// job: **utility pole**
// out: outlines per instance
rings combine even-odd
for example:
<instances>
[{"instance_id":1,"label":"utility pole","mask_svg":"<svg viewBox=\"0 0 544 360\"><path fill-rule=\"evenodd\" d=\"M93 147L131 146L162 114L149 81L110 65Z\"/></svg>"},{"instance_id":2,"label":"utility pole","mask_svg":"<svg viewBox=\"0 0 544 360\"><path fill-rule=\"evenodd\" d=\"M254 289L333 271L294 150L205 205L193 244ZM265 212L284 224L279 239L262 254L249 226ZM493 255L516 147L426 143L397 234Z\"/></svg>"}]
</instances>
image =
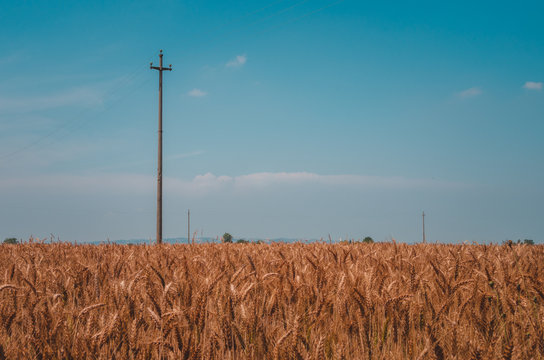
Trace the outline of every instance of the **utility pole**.
<instances>
[{"instance_id":1,"label":"utility pole","mask_svg":"<svg viewBox=\"0 0 544 360\"><path fill-rule=\"evenodd\" d=\"M424 210L422 214L423 228L423 243L426 243L425 230L425 215Z\"/></svg>"},{"instance_id":2,"label":"utility pole","mask_svg":"<svg viewBox=\"0 0 544 360\"><path fill-rule=\"evenodd\" d=\"M188 233L187 231L188 235L188 243L189 245L190 237L190 209L188 209Z\"/></svg>"},{"instance_id":3,"label":"utility pole","mask_svg":"<svg viewBox=\"0 0 544 360\"><path fill-rule=\"evenodd\" d=\"M158 119L158 164L157 187L157 231L156 238L157 244L162 244L162 72L166 70L167 71L172 71L172 66L170 63L169 67L163 67L163 55L162 50L160 50L159 59L160 57L159 67L153 66L152 61L150 64L150 69L159 70L159 96Z\"/></svg>"}]
</instances>

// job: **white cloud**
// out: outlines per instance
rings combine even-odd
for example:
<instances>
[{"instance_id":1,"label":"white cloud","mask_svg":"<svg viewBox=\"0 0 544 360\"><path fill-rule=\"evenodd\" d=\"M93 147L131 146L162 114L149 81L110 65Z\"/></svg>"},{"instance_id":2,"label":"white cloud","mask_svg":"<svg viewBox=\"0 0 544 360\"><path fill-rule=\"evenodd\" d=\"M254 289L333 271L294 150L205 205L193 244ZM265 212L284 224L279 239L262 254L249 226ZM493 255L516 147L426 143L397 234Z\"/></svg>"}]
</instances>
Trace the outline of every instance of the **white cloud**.
<instances>
[{"instance_id":1,"label":"white cloud","mask_svg":"<svg viewBox=\"0 0 544 360\"><path fill-rule=\"evenodd\" d=\"M544 83L540 82L527 81L523 86L523 88L531 90L542 90L543 86L543 84Z\"/></svg>"},{"instance_id":2,"label":"white cloud","mask_svg":"<svg viewBox=\"0 0 544 360\"><path fill-rule=\"evenodd\" d=\"M228 62L227 62L225 66L228 67L240 67L244 65L247 61L247 57L244 53L244 55L239 55L235 58Z\"/></svg>"},{"instance_id":3,"label":"white cloud","mask_svg":"<svg viewBox=\"0 0 544 360\"><path fill-rule=\"evenodd\" d=\"M37 111L68 106L81 106L86 107L100 105L103 103L103 96L101 92L89 87L80 87L64 92L51 95L30 96L12 97L0 97L0 112L15 112L20 113Z\"/></svg>"},{"instance_id":4,"label":"white cloud","mask_svg":"<svg viewBox=\"0 0 544 360\"><path fill-rule=\"evenodd\" d=\"M194 97L203 97L207 95L207 93L199 89L195 88L188 92L188 95Z\"/></svg>"},{"instance_id":5,"label":"white cloud","mask_svg":"<svg viewBox=\"0 0 544 360\"><path fill-rule=\"evenodd\" d=\"M190 181L169 177L164 177L164 187L166 192L182 195L200 196L221 191L236 191L240 192L253 191L275 186L307 186L312 184L328 187L349 187L354 188L411 189L458 188L465 185L457 183L427 179L419 179L400 177L388 177L357 175L323 175L307 172L262 172L236 176L217 176L211 173L196 176ZM152 193L155 189L154 185L156 180L154 175L147 175L123 173L115 174L77 175L52 175L5 179L0 179L0 188L7 191L17 189L21 190L48 191L56 191L82 193L109 192L120 193Z\"/></svg>"},{"instance_id":6,"label":"white cloud","mask_svg":"<svg viewBox=\"0 0 544 360\"><path fill-rule=\"evenodd\" d=\"M478 96L478 95L482 94L482 90L478 87L471 87L471 88L464 90L458 93L458 96L462 98L466 98Z\"/></svg>"},{"instance_id":7,"label":"white cloud","mask_svg":"<svg viewBox=\"0 0 544 360\"><path fill-rule=\"evenodd\" d=\"M15 190L23 190L39 192L45 191L54 192L84 193L111 192L111 191L124 193L139 192L146 192L147 188L153 186L154 176L130 174L108 174L86 175L70 175L62 174L35 176L29 176L17 178L12 178L0 180L0 187L6 190L10 189Z\"/></svg>"},{"instance_id":8,"label":"white cloud","mask_svg":"<svg viewBox=\"0 0 544 360\"><path fill-rule=\"evenodd\" d=\"M379 187L382 188L409 188L445 186L453 184L427 179L413 179L402 177L387 177L360 175L323 175L307 172L278 172L274 173L268 172L262 172L239 176L232 178L233 184L238 188L260 188L269 186L282 184L287 185L314 184L329 186Z\"/></svg>"}]
</instances>

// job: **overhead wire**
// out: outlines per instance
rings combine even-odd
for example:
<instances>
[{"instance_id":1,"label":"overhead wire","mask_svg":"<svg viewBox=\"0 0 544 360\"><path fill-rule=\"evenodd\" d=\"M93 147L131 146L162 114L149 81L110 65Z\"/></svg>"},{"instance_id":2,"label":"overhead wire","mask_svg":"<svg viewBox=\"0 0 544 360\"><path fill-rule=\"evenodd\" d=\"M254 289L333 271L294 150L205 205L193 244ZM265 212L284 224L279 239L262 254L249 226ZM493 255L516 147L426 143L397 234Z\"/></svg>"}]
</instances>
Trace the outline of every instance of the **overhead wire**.
<instances>
[{"instance_id":1,"label":"overhead wire","mask_svg":"<svg viewBox=\"0 0 544 360\"><path fill-rule=\"evenodd\" d=\"M56 126L50 131L29 143L6 154L0 155L0 161L5 161L14 157L28 150L35 148L46 140L53 137L61 131L65 129L69 129L75 123L83 121L87 115L94 111L89 108L85 108L77 114L62 122ZM101 96L105 99L110 99L127 85L144 73L144 68L142 65L138 65L134 70L121 77L114 87L110 89ZM153 57L149 57L150 61ZM95 110L93 114L97 114ZM148 64L144 67L147 68Z\"/></svg>"},{"instance_id":2,"label":"overhead wire","mask_svg":"<svg viewBox=\"0 0 544 360\"><path fill-rule=\"evenodd\" d=\"M125 95L115 102L111 102L98 112L93 114L93 116L86 118L82 118L76 121L69 124L64 130L66 134L53 139L53 140L45 145L48 146L58 142L65 138L69 134L76 132L82 128L91 121L94 120L104 113L118 106L129 99L132 94L143 87L151 82L153 80L150 78L143 78L142 81L135 81L134 84L129 91L124 94Z\"/></svg>"}]
</instances>

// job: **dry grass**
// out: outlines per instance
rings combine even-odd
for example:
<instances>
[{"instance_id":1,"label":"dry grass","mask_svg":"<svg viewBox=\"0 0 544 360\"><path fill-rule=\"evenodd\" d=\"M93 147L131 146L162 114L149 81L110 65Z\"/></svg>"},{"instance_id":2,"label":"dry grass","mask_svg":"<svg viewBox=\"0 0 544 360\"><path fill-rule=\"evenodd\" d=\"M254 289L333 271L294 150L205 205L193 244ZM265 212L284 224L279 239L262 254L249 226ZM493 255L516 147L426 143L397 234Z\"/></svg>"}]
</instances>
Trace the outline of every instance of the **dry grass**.
<instances>
[{"instance_id":1,"label":"dry grass","mask_svg":"<svg viewBox=\"0 0 544 360\"><path fill-rule=\"evenodd\" d=\"M532 359L544 359L544 246L407 245L393 244L354 245L304 244L243 245L226 244L144 246L43 244L0 246L0 354L0 358L55 359L150 359Z\"/></svg>"}]
</instances>

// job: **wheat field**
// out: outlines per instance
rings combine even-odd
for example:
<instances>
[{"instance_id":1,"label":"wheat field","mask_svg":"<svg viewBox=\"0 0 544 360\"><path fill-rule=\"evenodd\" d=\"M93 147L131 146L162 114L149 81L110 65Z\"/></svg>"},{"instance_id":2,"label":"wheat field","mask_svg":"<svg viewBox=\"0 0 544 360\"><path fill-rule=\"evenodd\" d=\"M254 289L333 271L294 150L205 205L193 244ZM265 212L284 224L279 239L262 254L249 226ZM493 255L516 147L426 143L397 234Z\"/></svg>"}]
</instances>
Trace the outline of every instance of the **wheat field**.
<instances>
[{"instance_id":1,"label":"wheat field","mask_svg":"<svg viewBox=\"0 0 544 360\"><path fill-rule=\"evenodd\" d=\"M544 359L544 247L539 245L410 245L390 243L368 244L245 244L149 245L86 245L28 243L0 246L0 359Z\"/></svg>"}]
</instances>

